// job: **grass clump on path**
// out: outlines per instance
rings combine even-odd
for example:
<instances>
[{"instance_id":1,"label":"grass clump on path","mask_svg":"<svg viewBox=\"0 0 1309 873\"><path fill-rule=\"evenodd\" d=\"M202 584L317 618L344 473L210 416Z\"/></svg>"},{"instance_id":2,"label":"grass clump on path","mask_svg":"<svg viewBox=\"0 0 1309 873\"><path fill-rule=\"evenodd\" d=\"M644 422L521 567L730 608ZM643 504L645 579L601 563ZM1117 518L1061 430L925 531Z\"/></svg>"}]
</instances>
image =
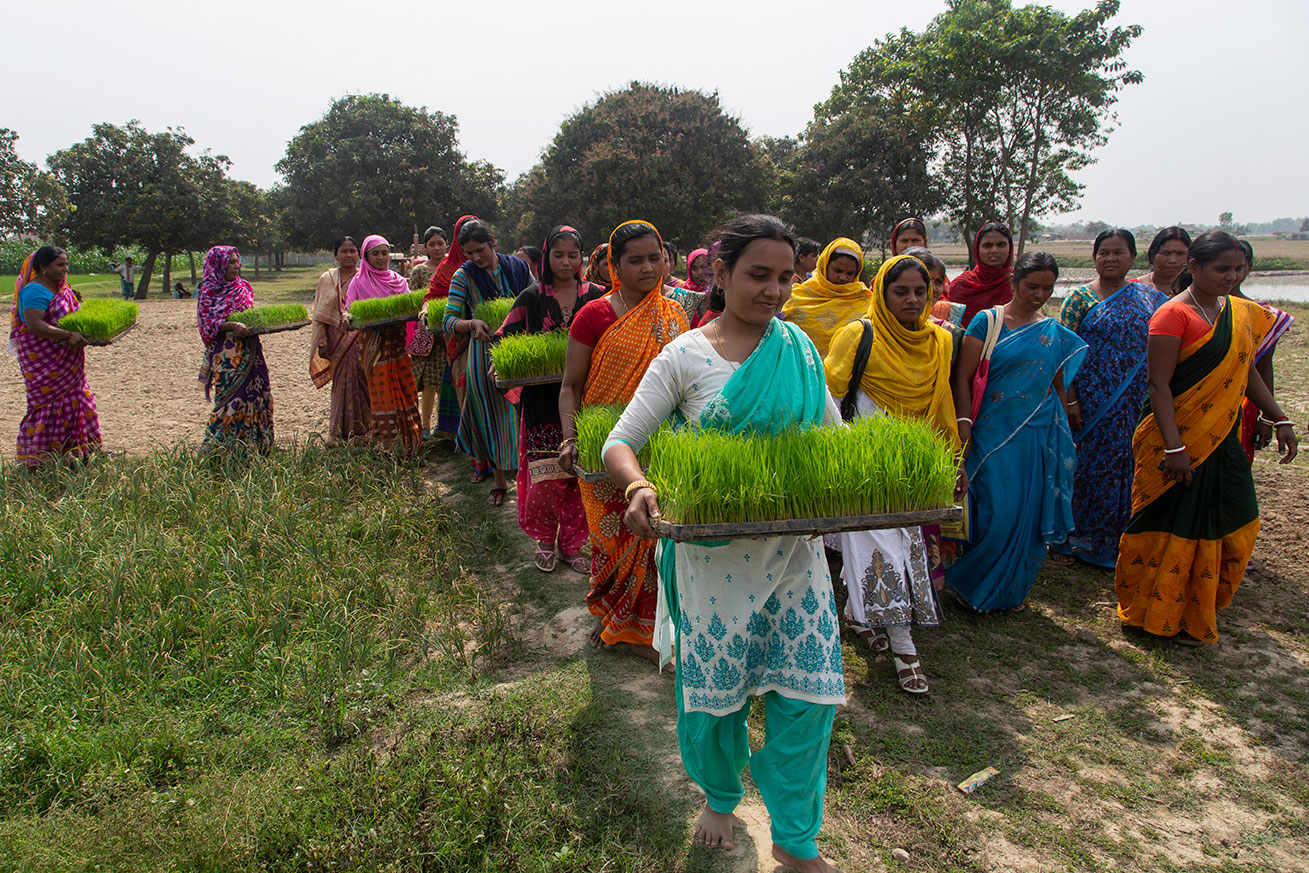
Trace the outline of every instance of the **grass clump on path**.
<instances>
[{"instance_id":1,"label":"grass clump on path","mask_svg":"<svg viewBox=\"0 0 1309 873\"><path fill-rule=\"evenodd\" d=\"M229 315L227 320L243 324L248 328L259 328L284 325L309 320L306 306L302 304L266 304Z\"/></svg>"},{"instance_id":2,"label":"grass clump on path","mask_svg":"<svg viewBox=\"0 0 1309 873\"><path fill-rule=\"evenodd\" d=\"M723 523L866 515L951 507L956 467L953 447L922 422L893 416L859 418L849 427L825 427L785 430L775 435L731 434L716 429L660 431L650 441L649 479L657 485L661 510L670 521L685 524Z\"/></svg>"},{"instance_id":3,"label":"grass clump on path","mask_svg":"<svg viewBox=\"0 0 1309 873\"><path fill-rule=\"evenodd\" d=\"M567 331L557 330L538 334L512 334L501 339L491 350L491 355L498 379L503 380L518 379L559 374L563 373L567 338Z\"/></svg>"},{"instance_id":4,"label":"grass clump on path","mask_svg":"<svg viewBox=\"0 0 1309 873\"><path fill-rule=\"evenodd\" d=\"M417 314L421 308L426 290L421 289L386 297L356 300L350 306L349 311L352 324L359 325Z\"/></svg>"},{"instance_id":5,"label":"grass clump on path","mask_svg":"<svg viewBox=\"0 0 1309 873\"><path fill-rule=\"evenodd\" d=\"M483 301L474 308L472 318L476 320L482 320L488 325L490 332L495 333L503 324L508 314L512 310L515 298L511 297L501 297Z\"/></svg>"},{"instance_id":6,"label":"grass clump on path","mask_svg":"<svg viewBox=\"0 0 1309 873\"><path fill-rule=\"evenodd\" d=\"M95 298L82 300L78 310L61 318L58 324L59 328L80 333L89 340L101 341L113 338L137 322L139 311L138 305L134 302L118 299Z\"/></svg>"}]
</instances>

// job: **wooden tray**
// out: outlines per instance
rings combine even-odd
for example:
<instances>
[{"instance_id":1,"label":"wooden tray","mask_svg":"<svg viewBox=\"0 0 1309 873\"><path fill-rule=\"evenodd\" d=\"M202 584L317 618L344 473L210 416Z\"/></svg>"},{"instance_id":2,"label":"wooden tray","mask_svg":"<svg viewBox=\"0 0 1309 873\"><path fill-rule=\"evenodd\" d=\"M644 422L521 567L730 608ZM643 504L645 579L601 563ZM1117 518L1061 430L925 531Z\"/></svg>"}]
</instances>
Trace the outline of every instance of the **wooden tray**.
<instances>
[{"instance_id":1,"label":"wooden tray","mask_svg":"<svg viewBox=\"0 0 1309 873\"><path fill-rule=\"evenodd\" d=\"M418 320L420 312L417 311L403 316L397 316L379 321L356 324L350 323L343 325L347 330L355 330L372 329L399 324Z\"/></svg>"},{"instance_id":2,"label":"wooden tray","mask_svg":"<svg viewBox=\"0 0 1309 873\"><path fill-rule=\"evenodd\" d=\"M111 345L125 336L136 328L137 323L134 323L125 329L117 334L107 339L87 340L87 346L98 347L103 347Z\"/></svg>"},{"instance_id":3,"label":"wooden tray","mask_svg":"<svg viewBox=\"0 0 1309 873\"><path fill-rule=\"evenodd\" d=\"M752 539L788 535L807 535L898 528L957 521L962 518L963 511L961 505L950 508L873 515L746 522L684 525L671 523L663 519L654 519L653 526L656 532L676 542L735 539Z\"/></svg>"},{"instance_id":4,"label":"wooden tray","mask_svg":"<svg viewBox=\"0 0 1309 873\"><path fill-rule=\"evenodd\" d=\"M557 374L541 375L514 379L502 380L497 377L496 384L497 388L503 390L517 387L534 385L555 384L562 382L563 374L559 373Z\"/></svg>"},{"instance_id":5,"label":"wooden tray","mask_svg":"<svg viewBox=\"0 0 1309 873\"><path fill-rule=\"evenodd\" d=\"M309 319L300 321L277 325L272 325L250 328L248 329L252 335L261 335L294 330L297 330L312 323ZM232 332L228 328L226 332Z\"/></svg>"}]
</instances>

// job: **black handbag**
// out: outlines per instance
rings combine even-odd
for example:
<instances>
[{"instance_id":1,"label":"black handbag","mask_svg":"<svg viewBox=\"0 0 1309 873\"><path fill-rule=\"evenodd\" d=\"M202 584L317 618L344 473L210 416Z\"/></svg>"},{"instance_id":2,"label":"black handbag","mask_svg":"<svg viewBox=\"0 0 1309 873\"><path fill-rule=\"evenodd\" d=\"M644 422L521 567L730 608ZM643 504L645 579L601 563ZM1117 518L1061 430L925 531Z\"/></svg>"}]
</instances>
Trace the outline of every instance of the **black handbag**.
<instances>
[{"instance_id":1,"label":"black handbag","mask_svg":"<svg viewBox=\"0 0 1309 873\"><path fill-rule=\"evenodd\" d=\"M848 389L840 405L840 412L843 420L849 422L854 418L856 411L856 399L862 377L865 371L871 350L873 335L871 321L867 318L861 318L862 334L856 352L851 373Z\"/></svg>"}]
</instances>

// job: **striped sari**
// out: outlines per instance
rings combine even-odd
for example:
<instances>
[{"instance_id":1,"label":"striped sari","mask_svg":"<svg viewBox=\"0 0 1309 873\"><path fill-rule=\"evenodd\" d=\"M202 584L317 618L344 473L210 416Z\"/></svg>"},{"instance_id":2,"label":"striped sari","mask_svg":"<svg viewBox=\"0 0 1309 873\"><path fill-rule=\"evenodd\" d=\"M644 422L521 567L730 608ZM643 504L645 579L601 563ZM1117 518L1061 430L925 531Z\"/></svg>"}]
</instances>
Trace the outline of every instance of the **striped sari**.
<instances>
[{"instance_id":1,"label":"striped sari","mask_svg":"<svg viewBox=\"0 0 1309 873\"><path fill-rule=\"evenodd\" d=\"M603 620L601 640L609 644L624 642L651 646L654 636L658 591L655 563L655 540L642 538L630 530L622 520L628 505L622 492L608 479L598 483L580 483L592 544L591 589L587 596L588 609ZM681 304L663 296L657 285L641 302L617 319L603 334L594 348L581 405L628 404L651 362L668 342L690 328ZM589 305L611 305L596 301Z\"/></svg>"},{"instance_id":2,"label":"striped sari","mask_svg":"<svg viewBox=\"0 0 1309 873\"><path fill-rule=\"evenodd\" d=\"M1166 446L1148 403L1132 438L1135 463L1132 497L1132 517L1121 540L1115 575L1119 617L1126 623L1163 637L1183 633L1206 642L1217 642L1216 613L1231 604L1253 550L1260 523L1253 476L1240 442L1241 414L1251 363L1264 337L1273 328L1276 316L1256 303L1230 296L1226 306L1206 335L1181 351L1171 384L1179 433L1188 450L1195 475L1187 487L1165 479L1160 469Z\"/></svg>"}]
</instances>

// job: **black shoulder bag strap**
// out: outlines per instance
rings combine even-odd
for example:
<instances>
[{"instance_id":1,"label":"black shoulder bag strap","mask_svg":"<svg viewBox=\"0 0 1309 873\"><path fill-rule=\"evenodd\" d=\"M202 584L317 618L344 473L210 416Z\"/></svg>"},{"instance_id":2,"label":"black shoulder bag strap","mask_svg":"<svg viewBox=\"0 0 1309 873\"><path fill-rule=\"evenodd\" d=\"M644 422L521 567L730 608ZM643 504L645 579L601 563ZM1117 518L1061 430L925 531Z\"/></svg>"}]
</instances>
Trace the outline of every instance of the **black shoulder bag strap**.
<instances>
[{"instance_id":1,"label":"black shoulder bag strap","mask_svg":"<svg viewBox=\"0 0 1309 873\"><path fill-rule=\"evenodd\" d=\"M871 322L868 318L860 318L863 330L855 356L847 392L840 405L840 412L843 420L848 422L854 418L856 411L856 399L862 377L865 371L870 354L873 337L873 332Z\"/></svg>"}]
</instances>

